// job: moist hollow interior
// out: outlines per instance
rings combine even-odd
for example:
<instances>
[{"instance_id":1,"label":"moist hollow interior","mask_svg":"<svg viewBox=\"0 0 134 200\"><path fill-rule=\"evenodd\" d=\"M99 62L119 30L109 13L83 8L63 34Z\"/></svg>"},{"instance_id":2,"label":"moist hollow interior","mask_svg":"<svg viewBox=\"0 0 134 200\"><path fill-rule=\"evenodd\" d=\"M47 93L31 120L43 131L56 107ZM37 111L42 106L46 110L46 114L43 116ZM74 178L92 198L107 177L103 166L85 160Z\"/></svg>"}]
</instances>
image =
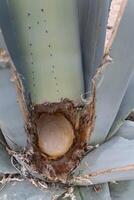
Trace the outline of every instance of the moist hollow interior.
<instances>
[{"instance_id":1,"label":"moist hollow interior","mask_svg":"<svg viewBox=\"0 0 134 200\"><path fill-rule=\"evenodd\" d=\"M39 119L38 122L37 126L38 140L38 144L42 152L48 155L53 158L57 158L63 156L70 148L73 143L74 137L74 131L72 125L63 114L58 113L56 114L42 114Z\"/></svg>"}]
</instances>

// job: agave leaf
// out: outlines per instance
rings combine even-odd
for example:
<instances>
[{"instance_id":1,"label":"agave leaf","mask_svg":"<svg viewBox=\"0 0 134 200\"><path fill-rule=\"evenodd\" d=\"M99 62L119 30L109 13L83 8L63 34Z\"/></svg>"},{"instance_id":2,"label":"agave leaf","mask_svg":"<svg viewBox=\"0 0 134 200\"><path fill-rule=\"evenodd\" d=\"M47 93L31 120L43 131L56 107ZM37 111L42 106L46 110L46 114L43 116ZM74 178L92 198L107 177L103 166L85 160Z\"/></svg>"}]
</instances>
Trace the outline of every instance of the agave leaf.
<instances>
[{"instance_id":1,"label":"agave leaf","mask_svg":"<svg viewBox=\"0 0 134 200\"><path fill-rule=\"evenodd\" d=\"M4 147L5 142L2 134L0 130L0 140L1 141L3 142L2 143L0 141L0 174L1 176L1 174L10 173L15 173L17 172L15 168L13 167L12 167L10 159L10 157L5 149L5 145ZM3 145L1 144L3 143L4 144Z\"/></svg>"},{"instance_id":2,"label":"agave leaf","mask_svg":"<svg viewBox=\"0 0 134 200\"><path fill-rule=\"evenodd\" d=\"M78 0L79 18L80 28L82 59L83 59L84 75L86 88L86 92L90 91L91 81L91 80L95 73L97 68L99 67L102 59L104 46L104 40L106 31L106 27L108 14L108 10L110 2L110 1L91 1L93 0L86 1ZM76 199L81 200L99 199L99 200L104 199L104 198L108 200L112 199L110 197L108 184L104 184L100 186L102 190L99 192L95 192L93 188L94 187L77 187L75 191ZM86 96L90 96L90 93L87 93Z\"/></svg>"},{"instance_id":3,"label":"agave leaf","mask_svg":"<svg viewBox=\"0 0 134 200\"><path fill-rule=\"evenodd\" d=\"M25 82L27 83L27 92L31 96L33 103L42 103L45 101L58 101L62 98L69 98L73 100L80 100L81 95L84 91L83 75L82 71L80 47L76 2L75 0L70 0L66 1L60 0L55 1L43 0L36 1L28 0L21 1L15 0L6 1L2 0L0 2L0 23L8 49L14 62L16 67L25 78Z\"/></svg>"},{"instance_id":4,"label":"agave leaf","mask_svg":"<svg viewBox=\"0 0 134 200\"><path fill-rule=\"evenodd\" d=\"M76 199L79 200L105 200L103 199L107 200L111 200L109 188L108 184L100 184L102 185L91 186L81 187L77 187L75 190ZM97 190L97 187L98 187L98 191L97 191L96 192L95 190L95 186L96 188L96 191Z\"/></svg>"},{"instance_id":5,"label":"agave leaf","mask_svg":"<svg viewBox=\"0 0 134 200\"><path fill-rule=\"evenodd\" d=\"M18 147L14 144L16 143L19 147L24 147L26 144L27 140L25 131L24 126L24 122L23 117L18 104L17 99L16 89L15 85L13 81L13 77L11 75L10 69L4 65L1 64L0 67L0 127L8 144L11 148L16 148ZM4 40L0 31L0 48L2 48L6 49L6 44L5 46ZM19 138L18 136L19 133Z\"/></svg>"},{"instance_id":6,"label":"agave leaf","mask_svg":"<svg viewBox=\"0 0 134 200\"><path fill-rule=\"evenodd\" d=\"M134 107L134 96L132 90L133 92L134 84L134 75L133 73L130 81L126 92L121 104L117 115L112 126L108 135L108 139L109 138L115 134L116 134L116 133L118 129L124 121L125 119L132 110Z\"/></svg>"},{"instance_id":7,"label":"agave leaf","mask_svg":"<svg viewBox=\"0 0 134 200\"><path fill-rule=\"evenodd\" d=\"M80 33L82 57L83 60L84 74L86 88L86 92L90 91L91 81L91 80L95 73L97 68L99 67L102 60L104 45L104 41L106 30L107 21L109 8L110 4L111 1L102 1L94 0L96 1L90 0L85 0L83 4L83 0L78 0L79 21L80 25ZM104 199L108 200L112 199L110 197L108 184L105 184L101 185L102 190L99 192L95 192L93 188L94 187L80 187L76 188L75 192L77 200L96 199L100 199L98 200ZM90 93L87 93L86 96L90 96Z\"/></svg>"},{"instance_id":8,"label":"agave leaf","mask_svg":"<svg viewBox=\"0 0 134 200\"><path fill-rule=\"evenodd\" d=\"M110 192L112 200L133 200L134 198L133 199L134 193L133 195L134 187L134 181L132 180L130 181L125 181L119 182L116 184L110 184Z\"/></svg>"},{"instance_id":9,"label":"agave leaf","mask_svg":"<svg viewBox=\"0 0 134 200\"><path fill-rule=\"evenodd\" d=\"M104 141L113 123L118 112L119 108L124 96L126 91L132 74L134 70L133 66L134 60L133 52L134 46L133 37L134 33L134 29L131 28L131 24L130 22L134 15L133 8L134 10L134 4L133 0L129 0L131 1L128 1L127 6L125 10L125 13L121 21L118 32L116 36L110 52L110 54L113 60L113 62L106 67L102 67L101 76L100 80L98 84L96 94L97 92L96 99L96 117L95 128L92 135L90 142L95 143L100 143ZM132 50L129 52L130 48ZM126 54L127 56L128 54L127 59L126 58Z\"/></svg>"},{"instance_id":10,"label":"agave leaf","mask_svg":"<svg viewBox=\"0 0 134 200\"><path fill-rule=\"evenodd\" d=\"M86 185L88 185L102 183L113 181L126 180L130 180L134 179L134 155L133 157L134 151L134 140L128 140L122 137L119 137L115 136L105 143L101 145L96 149L91 152L86 156L85 157L76 171L78 177L74 177L74 181L79 184Z\"/></svg>"},{"instance_id":11,"label":"agave leaf","mask_svg":"<svg viewBox=\"0 0 134 200\"><path fill-rule=\"evenodd\" d=\"M90 89L91 83L91 79L92 79L96 71L96 70L100 65L102 60L104 48L106 30L110 1L108 0L107 1L101 0L83 0L78 0L78 7L80 30L81 48L83 63L84 77L85 81L86 91L87 93Z\"/></svg>"},{"instance_id":12,"label":"agave leaf","mask_svg":"<svg viewBox=\"0 0 134 200\"><path fill-rule=\"evenodd\" d=\"M117 136L120 136L130 140L133 140L134 138L134 122L132 121L126 120L128 121L125 121L116 133Z\"/></svg>"},{"instance_id":13,"label":"agave leaf","mask_svg":"<svg viewBox=\"0 0 134 200\"><path fill-rule=\"evenodd\" d=\"M0 193L0 200L7 200L5 199L12 200L38 200L52 200L52 197L54 197L54 195L58 195L58 196L63 192L65 192L61 189L62 190L55 189L51 190L47 189L41 190L37 188L30 183L26 181L21 181L23 182L14 182L7 184L4 188Z\"/></svg>"},{"instance_id":14,"label":"agave leaf","mask_svg":"<svg viewBox=\"0 0 134 200\"><path fill-rule=\"evenodd\" d=\"M13 82L11 82L11 77L10 70L8 69L0 69L0 126L6 140L8 144L11 148L15 148L18 147L14 144L16 143L18 146L23 147L25 146L27 141L24 125L23 117L18 104L17 101L16 91L15 86ZM19 133L19 138L18 136Z\"/></svg>"}]
</instances>

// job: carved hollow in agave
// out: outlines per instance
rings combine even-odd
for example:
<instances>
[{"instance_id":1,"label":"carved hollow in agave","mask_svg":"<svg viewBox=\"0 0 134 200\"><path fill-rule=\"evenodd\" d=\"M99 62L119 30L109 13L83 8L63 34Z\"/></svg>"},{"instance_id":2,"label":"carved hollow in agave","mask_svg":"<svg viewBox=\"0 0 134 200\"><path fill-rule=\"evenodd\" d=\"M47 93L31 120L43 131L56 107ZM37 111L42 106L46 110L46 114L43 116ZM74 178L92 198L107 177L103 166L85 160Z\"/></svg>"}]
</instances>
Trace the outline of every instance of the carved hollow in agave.
<instances>
[{"instance_id":1,"label":"carved hollow in agave","mask_svg":"<svg viewBox=\"0 0 134 200\"><path fill-rule=\"evenodd\" d=\"M67 179L76 166L78 165L84 154L86 150L87 140L89 137L93 127L94 117L94 111L95 107L94 102L95 94L90 101L88 105L80 104L75 104L74 102L67 99L61 100L61 102L55 103L48 103L40 104L32 106L29 112L27 127L28 137L29 142L28 146L27 151L32 148L32 152L28 158L29 163L26 163L33 167L35 171L42 175L49 180L63 180Z\"/></svg>"}]
</instances>

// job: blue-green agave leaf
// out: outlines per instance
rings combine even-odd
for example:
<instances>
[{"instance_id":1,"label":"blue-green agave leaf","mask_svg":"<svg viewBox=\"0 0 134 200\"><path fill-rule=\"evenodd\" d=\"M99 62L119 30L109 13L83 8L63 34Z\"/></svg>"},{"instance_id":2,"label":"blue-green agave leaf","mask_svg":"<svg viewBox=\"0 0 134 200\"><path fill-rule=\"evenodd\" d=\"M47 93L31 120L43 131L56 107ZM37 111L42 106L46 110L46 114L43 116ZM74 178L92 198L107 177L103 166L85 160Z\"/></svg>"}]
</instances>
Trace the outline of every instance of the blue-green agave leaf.
<instances>
[{"instance_id":1,"label":"blue-green agave leaf","mask_svg":"<svg viewBox=\"0 0 134 200\"><path fill-rule=\"evenodd\" d=\"M52 199L54 196L55 195L59 196L60 195L62 190L55 189L51 190L47 189L41 190L37 188L30 183L26 181L21 181L23 182L12 182L6 185L2 191L0 193L0 200L32 200L52 200Z\"/></svg>"},{"instance_id":2,"label":"blue-green agave leaf","mask_svg":"<svg viewBox=\"0 0 134 200\"><path fill-rule=\"evenodd\" d=\"M121 126L125 119L132 110L134 107L134 96L133 92L134 86L134 75L133 73L129 83L127 90L121 104L117 115L112 126L108 135L108 139L109 138L115 134L116 134L117 131L120 126Z\"/></svg>"},{"instance_id":3,"label":"blue-green agave leaf","mask_svg":"<svg viewBox=\"0 0 134 200\"><path fill-rule=\"evenodd\" d=\"M88 185L108 182L113 181L126 180L130 180L134 179L134 155L133 157L134 151L134 140L129 140L122 137L116 136L115 136L105 143L101 145L96 149L89 153L82 161L79 167L77 168L76 173L77 176L75 180L77 182L79 178L79 183L84 185ZM83 179L81 178L84 177Z\"/></svg>"},{"instance_id":4,"label":"blue-green agave leaf","mask_svg":"<svg viewBox=\"0 0 134 200\"><path fill-rule=\"evenodd\" d=\"M104 47L106 30L108 16L109 10L110 0L104 1L106 0L78 0L78 11L79 15L80 33L81 45L81 49L83 64L84 77L85 81L86 91L87 93L91 88L90 89L91 84L91 80L93 77L95 73L97 68L100 66L102 59L104 51Z\"/></svg>"},{"instance_id":5,"label":"blue-green agave leaf","mask_svg":"<svg viewBox=\"0 0 134 200\"><path fill-rule=\"evenodd\" d=\"M62 98L69 98L72 100L79 101L81 100L81 96L84 92L84 85L82 68L80 47L79 32L77 7L76 0L59 0L55 1L43 0L34 1L30 0L29 1L25 0L24 1L12 0L8 1L2 0L0 2L0 23L3 34L9 51L17 69L24 77L24 82L26 86L26 94L31 97L32 102L39 103L58 101Z\"/></svg>"},{"instance_id":6,"label":"blue-green agave leaf","mask_svg":"<svg viewBox=\"0 0 134 200\"><path fill-rule=\"evenodd\" d=\"M129 0L127 4L127 6L125 10L125 13L120 24L119 29L116 36L111 49L110 54L113 60L112 63L107 66L103 67L101 73L100 77L101 77L97 87L96 104L96 117L95 128L92 135L90 142L95 143L101 143L105 140L118 112L122 101L128 87L129 82L132 76L132 74L134 70L133 66L134 60L133 52L134 48L134 39L133 41L134 30L131 25L130 21L133 19L134 15L134 2L133 0Z\"/></svg>"},{"instance_id":7,"label":"blue-green agave leaf","mask_svg":"<svg viewBox=\"0 0 134 200\"><path fill-rule=\"evenodd\" d=\"M110 187L110 191L111 197L112 200L133 200L134 198L134 193L133 195L134 187L134 181L132 180L130 181L125 181L117 182L117 184L113 184L111 183L109 187Z\"/></svg>"},{"instance_id":8,"label":"blue-green agave leaf","mask_svg":"<svg viewBox=\"0 0 134 200\"><path fill-rule=\"evenodd\" d=\"M76 199L79 200L105 200L103 199L107 200L111 200L109 188L108 184L100 184L102 185L91 186L81 187L77 187L75 190ZM95 186L96 188L96 190L97 190L98 187L98 191L97 191L95 191Z\"/></svg>"},{"instance_id":9,"label":"blue-green agave leaf","mask_svg":"<svg viewBox=\"0 0 134 200\"><path fill-rule=\"evenodd\" d=\"M11 164L10 155L9 157L8 153L5 148L5 142L2 134L0 130L0 142L1 140L0 145L0 176L3 174L7 174L11 173L10 174L18 172L16 170Z\"/></svg>"},{"instance_id":10,"label":"blue-green agave leaf","mask_svg":"<svg viewBox=\"0 0 134 200\"><path fill-rule=\"evenodd\" d=\"M134 122L132 121L126 120L120 127L116 133L117 136L120 136L130 140L133 140L134 138Z\"/></svg>"},{"instance_id":11,"label":"blue-green agave leaf","mask_svg":"<svg viewBox=\"0 0 134 200\"><path fill-rule=\"evenodd\" d=\"M0 127L8 144L11 148L15 148L22 147L26 146L27 139L26 134L24 127L24 123L23 116L20 110L19 103L18 105L17 98L16 87L14 83L13 78L11 75L11 73L10 68L9 68L4 65L0 64ZM2 48L6 49L6 47L1 31L0 33L0 48ZM17 144L18 146L14 145Z\"/></svg>"},{"instance_id":12,"label":"blue-green agave leaf","mask_svg":"<svg viewBox=\"0 0 134 200\"><path fill-rule=\"evenodd\" d=\"M19 147L23 147L26 146L27 139L26 134L24 127L24 124L23 117L18 104L17 101L16 91L14 83L11 80L11 74L9 69L0 69L0 126L6 140L8 144L11 148L17 148L16 143Z\"/></svg>"}]
</instances>

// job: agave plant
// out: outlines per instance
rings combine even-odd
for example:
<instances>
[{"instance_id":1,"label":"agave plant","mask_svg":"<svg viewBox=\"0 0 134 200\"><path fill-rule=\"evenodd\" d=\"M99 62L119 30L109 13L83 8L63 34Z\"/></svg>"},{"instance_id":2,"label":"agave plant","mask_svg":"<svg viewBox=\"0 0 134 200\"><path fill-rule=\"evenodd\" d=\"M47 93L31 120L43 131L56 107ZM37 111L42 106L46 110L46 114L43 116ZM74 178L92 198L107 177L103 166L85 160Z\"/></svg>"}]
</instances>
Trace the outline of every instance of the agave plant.
<instances>
[{"instance_id":1,"label":"agave plant","mask_svg":"<svg viewBox=\"0 0 134 200\"><path fill-rule=\"evenodd\" d=\"M56 1L40 0L36 1L30 0L25 0L21 1L15 0L0 0L0 25L2 31L0 35L0 123L1 132L0 147L1 152L0 169L0 178L1 186L0 199L27 199L32 200L36 199L49 200L53 199L92 200L133 199L134 173L134 138L133 134L134 128L134 122L129 120L129 115L133 109L134 103L134 96L132 91L134 86L134 70L133 66L134 60L133 52L134 48L134 44L133 40L134 30L131 25L131 20L134 16L133 10L134 6L133 0L105 0L54 0Z\"/></svg>"}]
</instances>

